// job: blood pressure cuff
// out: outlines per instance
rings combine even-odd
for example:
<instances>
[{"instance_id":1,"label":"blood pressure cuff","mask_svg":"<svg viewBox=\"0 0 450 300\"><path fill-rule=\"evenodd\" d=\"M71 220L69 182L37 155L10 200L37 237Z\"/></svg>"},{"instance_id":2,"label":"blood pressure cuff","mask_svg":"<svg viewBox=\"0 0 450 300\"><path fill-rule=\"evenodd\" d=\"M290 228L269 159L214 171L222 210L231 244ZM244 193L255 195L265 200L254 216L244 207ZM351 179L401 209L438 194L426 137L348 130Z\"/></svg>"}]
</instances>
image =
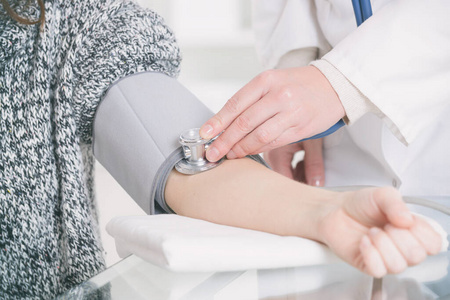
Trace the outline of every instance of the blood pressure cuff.
<instances>
[{"instance_id":1,"label":"blood pressure cuff","mask_svg":"<svg viewBox=\"0 0 450 300\"><path fill-rule=\"evenodd\" d=\"M175 79L160 73L150 72L144 72L125 77L112 85L101 102L97 110L94 122L94 132L93 147L95 157L108 171L146 213L152 214L173 212L165 202L164 192L167 179L175 164L184 156L178 140L180 133L191 128L198 128L214 114ZM250 157L260 163L265 164L259 155Z\"/></svg>"}]
</instances>

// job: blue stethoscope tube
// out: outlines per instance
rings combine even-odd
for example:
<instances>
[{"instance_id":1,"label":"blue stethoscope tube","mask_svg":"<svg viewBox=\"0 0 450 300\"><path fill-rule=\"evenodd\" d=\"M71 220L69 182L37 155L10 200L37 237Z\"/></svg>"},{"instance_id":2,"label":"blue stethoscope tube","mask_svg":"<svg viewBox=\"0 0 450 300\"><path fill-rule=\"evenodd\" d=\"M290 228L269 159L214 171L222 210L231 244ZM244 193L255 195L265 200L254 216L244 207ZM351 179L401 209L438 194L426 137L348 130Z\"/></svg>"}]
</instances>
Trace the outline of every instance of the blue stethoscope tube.
<instances>
[{"instance_id":1,"label":"blue stethoscope tube","mask_svg":"<svg viewBox=\"0 0 450 300\"><path fill-rule=\"evenodd\" d=\"M371 5L370 0L352 0L353 7L357 24L357 26L359 26L372 15L372 9Z\"/></svg>"},{"instance_id":2,"label":"blue stethoscope tube","mask_svg":"<svg viewBox=\"0 0 450 300\"><path fill-rule=\"evenodd\" d=\"M372 15L372 9L371 5L370 0L352 0L353 7L357 24L359 26ZM345 125L344 121L341 119L335 124L327 130L311 137L300 140L299 142L311 139L316 139L324 137L333 133L337 130Z\"/></svg>"}]
</instances>

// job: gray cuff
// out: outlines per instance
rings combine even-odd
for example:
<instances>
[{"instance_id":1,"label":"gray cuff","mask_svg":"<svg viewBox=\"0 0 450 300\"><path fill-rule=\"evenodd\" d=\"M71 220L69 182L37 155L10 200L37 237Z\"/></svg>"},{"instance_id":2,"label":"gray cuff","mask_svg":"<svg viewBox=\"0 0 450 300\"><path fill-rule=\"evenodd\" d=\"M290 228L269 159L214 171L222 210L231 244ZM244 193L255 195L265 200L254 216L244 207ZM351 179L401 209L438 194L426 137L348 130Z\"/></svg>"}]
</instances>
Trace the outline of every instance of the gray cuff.
<instances>
[{"instance_id":1,"label":"gray cuff","mask_svg":"<svg viewBox=\"0 0 450 300\"><path fill-rule=\"evenodd\" d=\"M199 127L214 114L175 79L160 73L147 72L132 75L122 79L111 86L106 95L98 107L94 121L93 146L95 157L109 172L146 213L152 214L166 212L173 212L165 202L164 192L167 179L174 166L183 156L178 140L179 134L187 129ZM254 160L264 163L259 156L252 156Z\"/></svg>"},{"instance_id":2,"label":"gray cuff","mask_svg":"<svg viewBox=\"0 0 450 300\"><path fill-rule=\"evenodd\" d=\"M112 175L145 212L152 214L156 213L154 199L166 212L170 212L164 200L164 189L166 180L175 163L181 158L181 150L178 140L179 134L184 130L200 126L214 114L175 79L160 73L147 72L133 75L124 78L112 85L97 109L94 125L94 154L97 159Z\"/></svg>"}]
</instances>

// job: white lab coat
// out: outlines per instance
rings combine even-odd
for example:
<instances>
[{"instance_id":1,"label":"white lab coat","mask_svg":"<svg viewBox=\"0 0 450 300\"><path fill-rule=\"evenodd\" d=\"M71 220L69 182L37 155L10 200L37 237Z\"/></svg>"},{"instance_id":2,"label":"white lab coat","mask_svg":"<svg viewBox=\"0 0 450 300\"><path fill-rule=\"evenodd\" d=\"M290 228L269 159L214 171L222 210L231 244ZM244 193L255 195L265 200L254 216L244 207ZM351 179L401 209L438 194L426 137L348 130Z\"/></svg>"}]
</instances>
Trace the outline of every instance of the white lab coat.
<instances>
[{"instance_id":1,"label":"white lab coat","mask_svg":"<svg viewBox=\"0 0 450 300\"><path fill-rule=\"evenodd\" d=\"M327 53L323 58L333 65L376 106L386 116L381 119L372 114L367 114L353 124L326 138L324 142L324 154L327 186L354 185L393 185L406 195L450 195L450 17L450 0L372 0L373 16L357 29L351 0L254 0L254 23L258 54L266 68L273 68L284 54L292 50L310 47L318 47L320 55Z\"/></svg>"}]
</instances>

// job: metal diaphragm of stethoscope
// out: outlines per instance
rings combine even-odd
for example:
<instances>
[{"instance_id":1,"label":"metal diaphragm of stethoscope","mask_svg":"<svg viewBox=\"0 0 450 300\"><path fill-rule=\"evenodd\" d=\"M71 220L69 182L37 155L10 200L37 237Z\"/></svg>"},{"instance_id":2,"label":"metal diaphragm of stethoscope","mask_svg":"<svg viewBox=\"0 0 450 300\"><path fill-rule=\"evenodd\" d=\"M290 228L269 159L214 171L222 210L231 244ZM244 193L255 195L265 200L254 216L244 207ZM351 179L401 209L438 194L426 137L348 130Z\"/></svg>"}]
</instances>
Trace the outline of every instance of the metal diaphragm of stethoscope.
<instances>
[{"instance_id":1,"label":"metal diaphragm of stethoscope","mask_svg":"<svg viewBox=\"0 0 450 300\"><path fill-rule=\"evenodd\" d=\"M211 162L206 159L206 151L208 147L219 135L211 139L202 139L199 133L200 128L195 128L184 131L179 138L179 143L181 144L184 154L184 158L179 161L175 166L176 170L181 173L190 175L195 174L209 170L219 165L223 162L224 158L223 158L216 162Z\"/></svg>"}]
</instances>

